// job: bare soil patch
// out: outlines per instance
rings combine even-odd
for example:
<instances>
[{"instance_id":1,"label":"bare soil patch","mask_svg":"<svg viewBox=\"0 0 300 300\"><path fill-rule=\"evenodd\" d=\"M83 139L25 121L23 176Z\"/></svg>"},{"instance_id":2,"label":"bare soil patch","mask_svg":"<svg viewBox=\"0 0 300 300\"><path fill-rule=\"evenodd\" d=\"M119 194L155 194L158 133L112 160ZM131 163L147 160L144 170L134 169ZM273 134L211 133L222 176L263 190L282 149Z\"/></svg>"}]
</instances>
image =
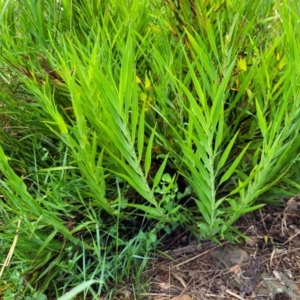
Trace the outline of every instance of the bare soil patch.
<instances>
[{"instance_id":1,"label":"bare soil patch","mask_svg":"<svg viewBox=\"0 0 300 300\"><path fill-rule=\"evenodd\" d=\"M133 293L128 290L125 298L129 299L133 298L137 299L162 300L169 299L176 300L207 299L205 300L227 299L264 300L268 299L281 300L300 299L300 195L289 199L285 200L285 207L267 206L262 210L246 215L236 223L236 228L245 235L248 239L239 244L232 244L225 242L219 245L211 242L203 242L191 241L179 246L178 240L184 239L182 233L176 237L177 241L172 243L168 242L157 256L144 273L149 283L149 291L133 297Z\"/></svg>"}]
</instances>

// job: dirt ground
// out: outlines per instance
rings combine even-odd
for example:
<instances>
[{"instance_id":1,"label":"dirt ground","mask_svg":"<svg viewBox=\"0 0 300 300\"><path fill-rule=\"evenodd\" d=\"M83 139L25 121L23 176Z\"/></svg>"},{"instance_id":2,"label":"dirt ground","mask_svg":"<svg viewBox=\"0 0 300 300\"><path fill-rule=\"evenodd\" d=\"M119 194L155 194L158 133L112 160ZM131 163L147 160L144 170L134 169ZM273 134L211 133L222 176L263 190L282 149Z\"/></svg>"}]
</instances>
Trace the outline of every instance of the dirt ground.
<instances>
[{"instance_id":1,"label":"dirt ground","mask_svg":"<svg viewBox=\"0 0 300 300\"><path fill-rule=\"evenodd\" d=\"M168 299L175 300L184 300L201 299L209 300L224 299L266 300L270 299L275 300L300 299L300 195L286 200L285 207L268 206L261 210L245 216L237 222L236 228L249 238L241 244L231 244L227 242L220 245L211 242L201 243L193 241L171 250L166 249L150 264L144 275L148 279L150 290L140 295L135 295L135 299L164 300ZM127 290L127 296L123 294L123 298L132 299L132 293Z\"/></svg>"}]
</instances>

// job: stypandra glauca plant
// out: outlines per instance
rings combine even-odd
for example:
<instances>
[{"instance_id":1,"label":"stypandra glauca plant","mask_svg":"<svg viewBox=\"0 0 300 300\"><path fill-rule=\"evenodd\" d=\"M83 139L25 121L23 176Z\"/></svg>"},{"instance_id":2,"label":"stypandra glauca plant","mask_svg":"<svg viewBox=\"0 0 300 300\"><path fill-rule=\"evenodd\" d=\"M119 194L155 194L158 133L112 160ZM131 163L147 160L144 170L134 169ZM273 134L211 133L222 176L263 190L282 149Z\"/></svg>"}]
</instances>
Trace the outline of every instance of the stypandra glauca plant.
<instances>
[{"instance_id":1,"label":"stypandra glauca plant","mask_svg":"<svg viewBox=\"0 0 300 300\"><path fill-rule=\"evenodd\" d=\"M157 231L163 229L169 232L180 224L189 229L200 239L236 240L239 236L232 225L240 216L264 206L267 192L269 198L285 192L282 186L289 184L296 188L299 145L299 40L299 8L294 1L265 1L255 6L248 1L196 1L192 6L189 0L177 1L35 1L24 0L1 2L1 61L1 132L0 168L1 172L1 237L4 252L14 246L12 263L19 266L31 287L37 286L40 291L55 291L55 298L74 287L71 294L87 289L94 296L109 288L108 281L118 282L130 274L133 267L139 275L148 258L147 253L158 244Z\"/></svg>"},{"instance_id":2,"label":"stypandra glauca plant","mask_svg":"<svg viewBox=\"0 0 300 300\"><path fill-rule=\"evenodd\" d=\"M298 44L292 34L284 34L273 44L269 41L278 35L283 25L289 22L278 14L277 7L270 2L265 7L273 17L267 20L265 16L261 16L259 33L253 23L253 17L250 5L243 1L231 5L238 11L229 15L226 9L220 9L216 15L211 12L218 8L213 6L205 12L205 5L196 4L197 17L192 24L186 24L185 28L175 34L183 36L178 50L171 55L168 51L163 52L158 47L153 50L153 64L156 70L166 70L162 76L173 90L172 108L178 112L176 121L172 109L164 110L157 104L155 108L165 126L169 128L170 136L162 135L161 144L170 151L170 159L195 192L196 215L199 211L203 219L198 223L199 235L203 238L219 236L235 238L230 232L231 226L239 217L263 206L254 202L280 181L287 173L298 158L299 142L297 117L299 113L299 99L295 79L298 75L292 63L298 53ZM285 51L285 47L289 47L291 55ZM180 12L174 6L175 16ZM187 15L194 12L186 11ZM175 72L180 68L181 72Z\"/></svg>"}]
</instances>

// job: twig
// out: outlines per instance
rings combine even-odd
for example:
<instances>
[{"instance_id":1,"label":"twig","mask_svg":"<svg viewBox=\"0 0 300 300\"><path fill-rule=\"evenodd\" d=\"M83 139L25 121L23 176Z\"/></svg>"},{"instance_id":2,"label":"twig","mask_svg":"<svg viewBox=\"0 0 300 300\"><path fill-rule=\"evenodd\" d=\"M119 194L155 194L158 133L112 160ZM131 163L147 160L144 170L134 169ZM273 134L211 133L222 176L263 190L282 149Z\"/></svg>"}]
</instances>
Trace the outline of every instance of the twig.
<instances>
[{"instance_id":1,"label":"twig","mask_svg":"<svg viewBox=\"0 0 300 300\"><path fill-rule=\"evenodd\" d=\"M228 294L229 294L234 297L241 300L245 300L245 299L234 293L227 289L224 291Z\"/></svg>"},{"instance_id":2,"label":"twig","mask_svg":"<svg viewBox=\"0 0 300 300\"><path fill-rule=\"evenodd\" d=\"M203 252L204 253L201 253L189 259L178 264L173 267L174 268L176 268L191 261L208 253L213 250L222 246L227 243L229 242L226 242L222 244Z\"/></svg>"},{"instance_id":3,"label":"twig","mask_svg":"<svg viewBox=\"0 0 300 300\"><path fill-rule=\"evenodd\" d=\"M297 234L292 235L289 239L285 241L282 245L284 245L291 241L293 239L298 235L300 234L300 230L299 229L295 229L296 233Z\"/></svg>"},{"instance_id":4,"label":"twig","mask_svg":"<svg viewBox=\"0 0 300 300\"><path fill-rule=\"evenodd\" d=\"M14 238L12 245L2 266L0 273L0 278L1 278L5 268L9 265L10 262L13 255L14 250L16 246L18 238L18 231L17 229L17 233ZM22 219L19 219L17 228L19 229L20 228L21 220Z\"/></svg>"}]
</instances>

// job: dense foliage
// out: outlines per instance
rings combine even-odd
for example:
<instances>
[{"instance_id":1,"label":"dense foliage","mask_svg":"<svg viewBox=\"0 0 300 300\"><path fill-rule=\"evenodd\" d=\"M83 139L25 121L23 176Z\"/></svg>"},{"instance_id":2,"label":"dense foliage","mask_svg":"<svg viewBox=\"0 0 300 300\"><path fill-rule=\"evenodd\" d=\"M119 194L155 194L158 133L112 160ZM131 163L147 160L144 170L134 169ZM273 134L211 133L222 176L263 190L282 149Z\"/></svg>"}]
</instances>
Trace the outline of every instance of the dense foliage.
<instances>
[{"instance_id":1,"label":"dense foliage","mask_svg":"<svg viewBox=\"0 0 300 300\"><path fill-rule=\"evenodd\" d=\"M297 1L260 1L255 5L247 0L205 1L143 0L139 1L49 0L2 1L0 15L1 48L0 133L0 206L1 210L0 237L3 259L9 253L14 257L2 275L5 285L0 289L7 299L23 299L27 294L33 299L43 299L43 293L55 298L77 286L74 294L83 289L95 297L102 291L112 291L110 283L116 283L135 273L137 284L147 261L147 253L158 245L158 234L169 233L180 225L190 229L198 239L235 240L240 236L231 226L239 217L283 196L299 190L298 162L300 141L300 99L299 95L300 51L299 24L300 8Z\"/></svg>"}]
</instances>

